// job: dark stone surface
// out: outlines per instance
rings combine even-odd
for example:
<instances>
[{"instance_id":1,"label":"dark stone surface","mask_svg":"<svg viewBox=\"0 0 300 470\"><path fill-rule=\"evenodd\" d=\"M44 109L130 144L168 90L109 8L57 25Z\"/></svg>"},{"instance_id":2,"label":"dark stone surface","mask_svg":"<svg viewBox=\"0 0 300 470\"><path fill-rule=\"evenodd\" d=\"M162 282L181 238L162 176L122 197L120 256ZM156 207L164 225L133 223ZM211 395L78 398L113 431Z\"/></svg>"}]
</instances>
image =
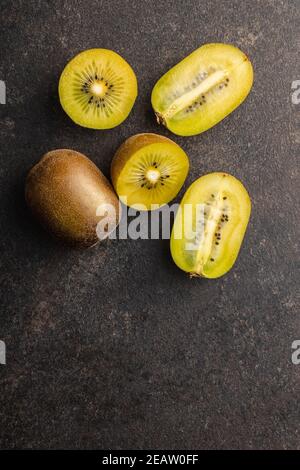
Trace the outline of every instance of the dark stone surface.
<instances>
[{"instance_id":1,"label":"dark stone surface","mask_svg":"<svg viewBox=\"0 0 300 470\"><path fill-rule=\"evenodd\" d=\"M300 337L298 255L300 106L291 103L291 82L300 78L299 59L299 2L290 0L202 1L47 1L1 1L1 53L0 78L7 84L7 105L0 105L1 165L0 171L1 223L1 294L0 337L7 345L7 366L0 366L0 448L299 448L299 419L300 367L291 364L291 342ZM88 251L79 252L59 246L30 218L23 199L24 178L27 172L46 150L68 146L89 155L108 176L112 154L126 137L141 131L159 132L172 138L184 148L190 157L191 169L185 188L200 175L215 170L229 171L242 180L252 196L253 210L251 221L238 261L231 273L216 281L189 279L171 262L167 240L110 241ZM255 71L255 85L248 99L235 113L204 135L179 139L156 125L150 105L150 92L156 80L173 65L204 42L229 42L241 47L252 59ZM113 131L97 132L77 127L61 110L57 96L57 80L66 62L79 51L93 47L116 49L132 66L138 75L139 95L135 106L127 121Z\"/></svg>"}]
</instances>

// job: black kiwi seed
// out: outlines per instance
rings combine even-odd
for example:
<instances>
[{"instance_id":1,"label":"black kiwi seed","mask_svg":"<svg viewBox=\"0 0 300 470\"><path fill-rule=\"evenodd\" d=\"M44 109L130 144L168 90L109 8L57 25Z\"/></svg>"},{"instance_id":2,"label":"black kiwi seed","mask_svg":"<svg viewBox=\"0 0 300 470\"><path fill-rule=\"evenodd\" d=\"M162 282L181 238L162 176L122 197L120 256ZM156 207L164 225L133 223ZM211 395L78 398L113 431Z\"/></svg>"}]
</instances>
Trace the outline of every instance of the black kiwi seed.
<instances>
[{"instance_id":1,"label":"black kiwi seed","mask_svg":"<svg viewBox=\"0 0 300 470\"><path fill-rule=\"evenodd\" d=\"M214 258L210 258L211 261L214 261Z\"/></svg>"}]
</instances>

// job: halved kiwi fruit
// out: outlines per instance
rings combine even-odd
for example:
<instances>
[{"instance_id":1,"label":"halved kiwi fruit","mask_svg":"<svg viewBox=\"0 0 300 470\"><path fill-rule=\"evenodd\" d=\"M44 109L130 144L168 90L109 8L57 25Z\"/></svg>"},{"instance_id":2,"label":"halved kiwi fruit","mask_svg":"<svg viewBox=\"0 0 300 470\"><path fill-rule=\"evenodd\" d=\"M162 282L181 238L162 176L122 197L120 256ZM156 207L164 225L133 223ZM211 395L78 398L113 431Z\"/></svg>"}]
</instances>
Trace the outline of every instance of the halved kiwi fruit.
<instances>
[{"instance_id":1,"label":"halved kiwi fruit","mask_svg":"<svg viewBox=\"0 0 300 470\"><path fill-rule=\"evenodd\" d=\"M126 140L117 151L113 159L111 167L111 176L114 187L121 201L127 205L135 208L139 210L150 210L161 206L167 203L177 195L185 180L189 169L189 161L185 152L174 142L166 137L150 133L141 133L133 136Z\"/></svg>"},{"instance_id":2,"label":"halved kiwi fruit","mask_svg":"<svg viewBox=\"0 0 300 470\"><path fill-rule=\"evenodd\" d=\"M203 132L215 125L229 114L242 103L250 91L253 81L253 70L250 60L241 50L231 45L217 44L207 44L196 50L161 77L154 87L152 93L152 105L157 117L158 122L163 124L171 131L178 135L187 136L198 134Z\"/></svg>"},{"instance_id":3,"label":"halved kiwi fruit","mask_svg":"<svg viewBox=\"0 0 300 470\"><path fill-rule=\"evenodd\" d=\"M66 243L79 247L89 247L99 242L101 233L101 239L106 238L115 228L118 224L121 216L120 205L111 185L103 174L90 159L78 152L68 149L59 149L48 152L30 171L26 180L25 195L27 203L34 214L40 222L50 233ZM104 229L98 230L99 224L103 225Z\"/></svg>"},{"instance_id":4,"label":"halved kiwi fruit","mask_svg":"<svg viewBox=\"0 0 300 470\"><path fill-rule=\"evenodd\" d=\"M237 178L225 173L212 173L199 178L189 187L182 200L173 226L171 238L171 253L174 261L178 267L194 276L201 276L209 278L216 278L221 276L231 269L238 255L250 216L251 208L250 198L243 184Z\"/></svg>"},{"instance_id":5,"label":"halved kiwi fruit","mask_svg":"<svg viewBox=\"0 0 300 470\"><path fill-rule=\"evenodd\" d=\"M137 95L137 80L134 72L128 63L119 55L113 51L105 49L91 49L80 53L71 60L66 66L61 75L59 83L59 95L61 104L64 110L74 122L84 127L95 129L107 129L115 127L121 123L126 119L132 108Z\"/></svg>"}]
</instances>

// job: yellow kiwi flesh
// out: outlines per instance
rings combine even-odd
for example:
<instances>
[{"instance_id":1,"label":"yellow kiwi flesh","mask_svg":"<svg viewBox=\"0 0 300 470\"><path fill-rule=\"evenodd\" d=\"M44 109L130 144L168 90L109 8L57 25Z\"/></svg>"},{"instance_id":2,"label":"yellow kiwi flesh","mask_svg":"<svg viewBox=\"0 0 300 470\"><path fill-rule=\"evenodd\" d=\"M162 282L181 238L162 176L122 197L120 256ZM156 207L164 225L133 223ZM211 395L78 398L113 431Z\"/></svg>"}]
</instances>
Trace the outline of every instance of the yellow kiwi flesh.
<instances>
[{"instance_id":1,"label":"yellow kiwi flesh","mask_svg":"<svg viewBox=\"0 0 300 470\"><path fill-rule=\"evenodd\" d=\"M249 219L251 210L251 203L249 195L242 183L234 177L225 173L210 173L196 180L187 190L182 200L174 222L171 238L171 253L174 261L179 268L193 276L200 276L210 278L217 278L223 275L231 269L237 257L242 243Z\"/></svg>"},{"instance_id":2,"label":"yellow kiwi flesh","mask_svg":"<svg viewBox=\"0 0 300 470\"><path fill-rule=\"evenodd\" d=\"M64 242L79 247L89 247L99 242L99 233L97 229L98 224L105 220L105 231L101 234L104 239L118 224L121 214L118 199L107 179L91 160L82 154L73 150L65 149L49 151L30 171L26 180L25 195L27 203L33 213L40 222L50 233Z\"/></svg>"},{"instance_id":3,"label":"yellow kiwi flesh","mask_svg":"<svg viewBox=\"0 0 300 470\"><path fill-rule=\"evenodd\" d=\"M113 51L105 49L91 49L80 53L69 62L64 69L61 75L59 83L59 95L61 104L64 110L74 122L84 127L95 129L109 129L117 126L125 120L131 111L137 95L137 80L134 72L130 65L118 54Z\"/></svg>"},{"instance_id":4,"label":"yellow kiwi flesh","mask_svg":"<svg viewBox=\"0 0 300 470\"><path fill-rule=\"evenodd\" d=\"M231 45L218 43L212 43L203 46L196 50L171 69L159 79L152 91L152 105L157 117L158 122L163 124L171 131L178 135L187 136L202 133L222 120L242 103L249 93L253 82L253 70L250 60L240 49Z\"/></svg>"},{"instance_id":5,"label":"yellow kiwi flesh","mask_svg":"<svg viewBox=\"0 0 300 470\"><path fill-rule=\"evenodd\" d=\"M123 143L117 151L113 159L111 167L111 176L114 187L121 201L125 204L140 210L150 210L155 209L171 201L179 192L186 178L189 167L189 161L185 152L174 142L166 137L150 133L144 133L132 136Z\"/></svg>"}]
</instances>

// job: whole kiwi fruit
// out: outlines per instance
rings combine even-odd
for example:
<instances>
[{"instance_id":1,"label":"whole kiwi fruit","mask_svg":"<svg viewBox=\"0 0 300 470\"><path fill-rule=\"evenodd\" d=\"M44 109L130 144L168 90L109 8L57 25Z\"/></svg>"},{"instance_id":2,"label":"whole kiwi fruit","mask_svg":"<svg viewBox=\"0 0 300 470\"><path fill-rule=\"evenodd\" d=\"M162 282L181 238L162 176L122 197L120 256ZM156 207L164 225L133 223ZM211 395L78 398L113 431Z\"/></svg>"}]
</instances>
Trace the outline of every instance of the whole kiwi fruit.
<instances>
[{"instance_id":1,"label":"whole kiwi fruit","mask_svg":"<svg viewBox=\"0 0 300 470\"><path fill-rule=\"evenodd\" d=\"M53 235L68 244L78 247L89 247L95 245L99 240L107 237L118 225L121 215L121 210L119 201L110 184L104 175L91 160L84 155L76 151L67 149L58 149L46 153L41 159L30 171L26 179L25 192L26 201L32 212L44 227ZM105 224L100 237L97 226L105 220Z\"/></svg>"}]
</instances>

